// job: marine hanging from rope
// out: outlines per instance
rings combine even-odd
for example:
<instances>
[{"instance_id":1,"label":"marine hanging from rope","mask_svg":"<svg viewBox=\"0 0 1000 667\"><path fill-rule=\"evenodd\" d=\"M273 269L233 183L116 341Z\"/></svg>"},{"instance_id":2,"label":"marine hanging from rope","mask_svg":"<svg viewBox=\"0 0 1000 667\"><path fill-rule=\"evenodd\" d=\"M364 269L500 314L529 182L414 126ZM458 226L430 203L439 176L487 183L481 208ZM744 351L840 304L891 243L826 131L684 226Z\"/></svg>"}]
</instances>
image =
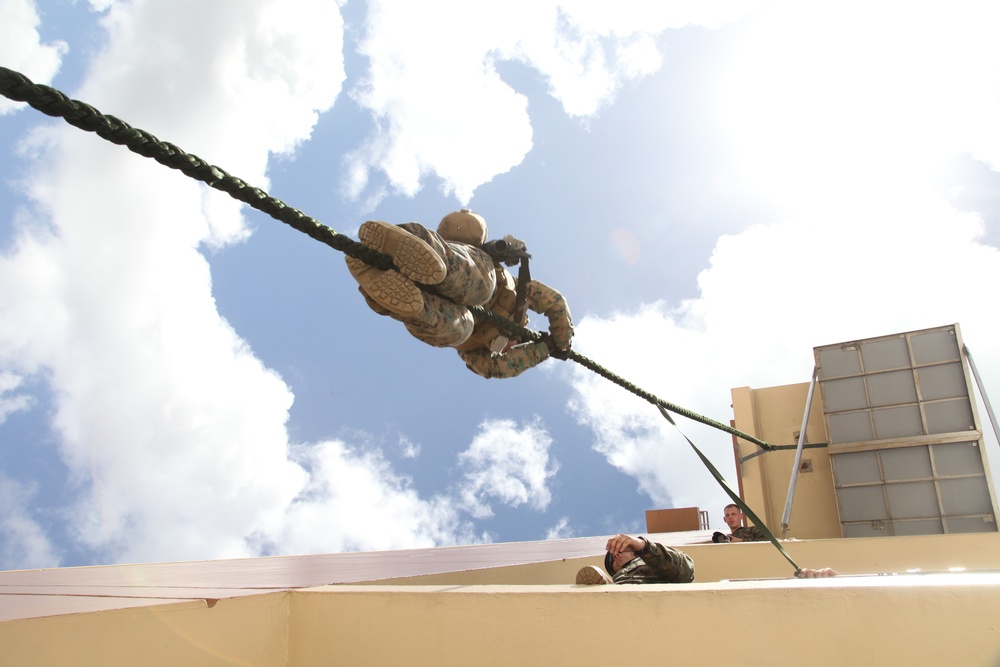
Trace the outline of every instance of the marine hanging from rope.
<instances>
[{"instance_id":1,"label":"marine hanging from rope","mask_svg":"<svg viewBox=\"0 0 1000 667\"><path fill-rule=\"evenodd\" d=\"M348 255L346 264L371 310L402 322L412 336L434 347L454 347L469 369L486 378L506 378L516 376L553 356L565 360L572 344L573 326L568 304L559 292L529 277L527 251L524 242L509 235L487 243L488 229L484 218L466 208L444 216L435 232L415 222L396 225L378 221L366 221L359 230L359 240L366 246L393 259L394 269L382 270ZM468 306L480 306L523 327L527 324L527 309L546 315L550 331L537 341L522 341L514 334L508 334L486 319L476 320ZM503 265L521 267L516 279Z\"/></svg>"},{"instance_id":2,"label":"marine hanging from rope","mask_svg":"<svg viewBox=\"0 0 1000 667\"><path fill-rule=\"evenodd\" d=\"M0 95L16 101L24 102L50 116L61 117L69 124L98 136L204 183L322 243L357 260L354 270L360 270L360 262L382 270L386 280L392 279L393 258L355 241L258 188L214 165L119 119L105 114L83 102L71 99L56 89L33 82L22 73L0 66ZM470 304L467 308L477 322L484 320L520 339L544 344L550 356L573 361L655 406L736 436L753 443L768 452L775 448L759 438L660 398L570 348L571 327L564 342L555 337L555 332L538 334L481 306ZM522 286L529 285L529 280L518 280ZM538 357L543 353L535 347ZM415 309L408 316L413 317Z\"/></svg>"}]
</instances>

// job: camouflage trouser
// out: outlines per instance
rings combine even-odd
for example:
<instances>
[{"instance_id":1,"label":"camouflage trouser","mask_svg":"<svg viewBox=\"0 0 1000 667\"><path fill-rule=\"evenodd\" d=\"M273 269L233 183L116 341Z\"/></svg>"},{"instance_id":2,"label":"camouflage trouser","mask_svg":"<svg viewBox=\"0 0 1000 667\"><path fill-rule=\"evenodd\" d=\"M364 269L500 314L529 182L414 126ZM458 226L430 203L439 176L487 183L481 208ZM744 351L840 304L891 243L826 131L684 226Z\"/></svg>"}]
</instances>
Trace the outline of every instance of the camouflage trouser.
<instances>
[{"instance_id":1,"label":"camouflage trouser","mask_svg":"<svg viewBox=\"0 0 1000 667\"><path fill-rule=\"evenodd\" d=\"M376 311L403 322L411 335L430 345L438 347L458 346L471 335L476 322L465 305L483 305L490 301L496 288L496 276L493 260L488 254L475 246L446 241L441 236L417 223L403 223L399 227L427 242L444 261L447 268L447 276L434 289L445 298L427 292L423 292L424 306L422 313L412 318L403 318L373 306ZM368 299L370 306L375 303Z\"/></svg>"}]
</instances>

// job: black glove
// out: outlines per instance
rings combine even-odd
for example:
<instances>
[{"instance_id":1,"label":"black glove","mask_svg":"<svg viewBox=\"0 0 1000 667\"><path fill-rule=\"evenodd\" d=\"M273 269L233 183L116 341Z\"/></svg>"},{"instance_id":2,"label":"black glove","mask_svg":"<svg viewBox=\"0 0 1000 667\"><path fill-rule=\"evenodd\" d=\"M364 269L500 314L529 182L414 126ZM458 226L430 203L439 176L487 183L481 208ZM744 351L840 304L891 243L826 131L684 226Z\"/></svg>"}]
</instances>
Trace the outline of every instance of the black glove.
<instances>
[{"instance_id":1,"label":"black glove","mask_svg":"<svg viewBox=\"0 0 1000 667\"><path fill-rule=\"evenodd\" d=\"M731 541L730 536L725 534L717 531L713 533L712 539L713 543L721 543L725 542L727 543Z\"/></svg>"},{"instance_id":2,"label":"black glove","mask_svg":"<svg viewBox=\"0 0 1000 667\"><path fill-rule=\"evenodd\" d=\"M544 342L549 352L550 356L561 360L565 360L569 358L569 350L562 350L556 346L551 336L548 332L543 332L541 335L541 342Z\"/></svg>"}]
</instances>

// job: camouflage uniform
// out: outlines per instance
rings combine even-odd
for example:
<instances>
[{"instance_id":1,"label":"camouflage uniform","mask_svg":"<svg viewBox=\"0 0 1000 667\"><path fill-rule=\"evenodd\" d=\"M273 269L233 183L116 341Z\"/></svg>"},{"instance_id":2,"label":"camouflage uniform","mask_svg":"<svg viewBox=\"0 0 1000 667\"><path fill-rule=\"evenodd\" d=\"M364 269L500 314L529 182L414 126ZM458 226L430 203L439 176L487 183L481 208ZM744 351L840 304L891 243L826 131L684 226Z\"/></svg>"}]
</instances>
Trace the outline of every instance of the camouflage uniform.
<instances>
[{"instance_id":1,"label":"camouflage uniform","mask_svg":"<svg viewBox=\"0 0 1000 667\"><path fill-rule=\"evenodd\" d=\"M414 337L434 347L455 347L469 369L486 378L511 378L542 362L551 355L545 342L530 342L506 347L502 333L489 323L477 323L466 306L483 306L499 315L512 319L512 304L497 301L502 295L511 295L516 287L516 281L507 269L482 249L469 244L447 241L436 232L416 223L405 223L398 226L428 243L443 260L447 268L447 275L441 283L433 286L433 292L423 291L424 309L415 317L402 317L383 308L365 294L368 305L377 312L402 322ZM569 349L572 340L573 328L568 306L559 292L537 281L528 283L526 298L528 308L547 316L553 342L559 349ZM519 324L527 325L526 315Z\"/></svg>"},{"instance_id":2,"label":"camouflage uniform","mask_svg":"<svg viewBox=\"0 0 1000 667\"><path fill-rule=\"evenodd\" d=\"M646 548L636 552L637 557L626 564L613 575L614 584L690 583L694 581L694 563L688 555L678 550L641 538L646 544Z\"/></svg>"},{"instance_id":3,"label":"camouflage uniform","mask_svg":"<svg viewBox=\"0 0 1000 667\"><path fill-rule=\"evenodd\" d=\"M745 542L760 541L767 541L768 538L765 536L761 530L754 526L747 527L741 527L733 531L732 536L740 539Z\"/></svg>"}]
</instances>

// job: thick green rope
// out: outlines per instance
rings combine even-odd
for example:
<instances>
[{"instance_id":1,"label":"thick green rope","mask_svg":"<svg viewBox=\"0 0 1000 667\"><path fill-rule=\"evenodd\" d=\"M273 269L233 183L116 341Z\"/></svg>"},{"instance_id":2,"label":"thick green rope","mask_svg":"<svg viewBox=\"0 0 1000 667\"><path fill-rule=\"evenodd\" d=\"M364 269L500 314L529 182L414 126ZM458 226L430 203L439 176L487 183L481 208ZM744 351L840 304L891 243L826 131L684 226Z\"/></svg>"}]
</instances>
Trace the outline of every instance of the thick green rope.
<instances>
[{"instance_id":1,"label":"thick green rope","mask_svg":"<svg viewBox=\"0 0 1000 667\"><path fill-rule=\"evenodd\" d=\"M19 73L0 66L0 93L13 100L27 103L48 116L61 117L72 126L94 133L110 142L121 145L142 156L150 158L227 194L315 239L378 268L385 270L393 268L392 258L369 248L345 235L340 234L309 216L243 181L168 142L163 142L144 130L138 129L113 116L103 114L88 104L69 98L59 91L50 87L34 83Z\"/></svg>"},{"instance_id":2,"label":"thick green rope","mask_svg":"<svg viewBox=\"0 0 1000 667\"><path fill-rule=\"evenodd\" d=\"M279 200L172 144L161 141L149 133L133 127L113 116L103 114L88 104L71 99L56 89L33 82L21 73L0 66L0 93L13 100L26 103L46 115L63 118L68 123L158 162L225 193L313 238L379 269L388 270L394 267L391 257L375 251L332 229ZM565 356L658 407L726 432L753 443L768 451L774 449L768 443L721 423L660 399L632 384L583 356L571 351ZM500 328L525 340L540 341L543 334L532 331L481 307L469 307L478 320L486 319Z\"/></svg>"},{"instance_id":3,"label":"thick green rope","mask_svg":"<svg viewBox=\"0 0 1000 667\"><path fill-rule=\"evenodd\" d=\"M755 444L767 451L772 451L775 447L753 436L672 403L663 400L620 377L586 357L570 349L565 359L574 361L659 408L666 410L731 434ZM543 335L525 328L480 306L469 307L477 319L486 319L507 333L514 334L525 340L542 341Z\"/></svg>"}]
</instances>

